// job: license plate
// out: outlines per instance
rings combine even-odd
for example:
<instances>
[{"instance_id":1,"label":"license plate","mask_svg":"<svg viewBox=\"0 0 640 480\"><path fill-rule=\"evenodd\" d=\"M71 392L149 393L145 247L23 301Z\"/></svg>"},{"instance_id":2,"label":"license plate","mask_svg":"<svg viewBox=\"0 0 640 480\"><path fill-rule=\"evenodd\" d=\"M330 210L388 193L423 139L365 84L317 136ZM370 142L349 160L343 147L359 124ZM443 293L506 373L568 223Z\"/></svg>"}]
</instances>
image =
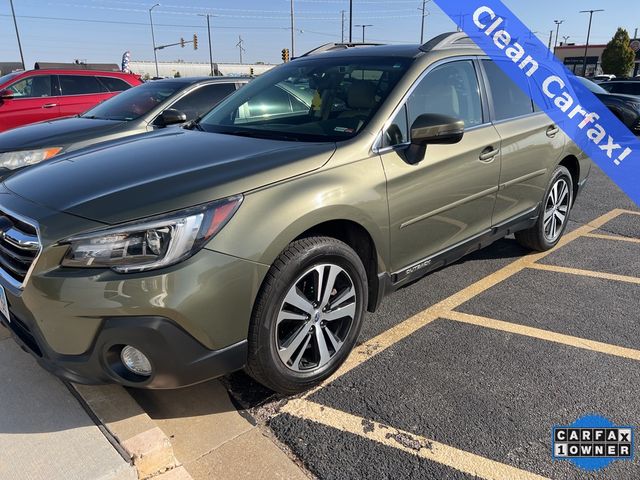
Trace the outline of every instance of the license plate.
<instances>
[{"instance_id":1,"label":"license plate","mask_svg":"<svg viewBox=\"0 0 640 480\"><path fill-rule=\"evenodd\" d=\"M3 315L7 322L11 322L8 304L5 291L3 287L0 284L0 313Z\"/></svg>"}]
</instances>

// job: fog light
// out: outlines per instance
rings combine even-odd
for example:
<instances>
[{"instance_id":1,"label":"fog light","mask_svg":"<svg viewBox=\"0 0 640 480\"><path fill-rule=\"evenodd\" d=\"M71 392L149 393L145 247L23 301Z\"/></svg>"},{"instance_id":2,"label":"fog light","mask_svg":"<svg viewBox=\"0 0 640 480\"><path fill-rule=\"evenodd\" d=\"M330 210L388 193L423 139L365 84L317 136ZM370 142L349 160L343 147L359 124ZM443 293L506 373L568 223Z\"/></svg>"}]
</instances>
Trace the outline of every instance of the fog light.
<instances>
[{"instance_id":1,"label":"fog light","mask_svg":"<svg viewBox=\"0 0 640 480\"><path fill-rule=\"evenodd\" d=\"M152 372L152 368L149 360L141 351L134 347L130 346L125 346L121 352L121 359L126 368L137 375L146 376L150 376Z\"/></svg>"}]
</instances>

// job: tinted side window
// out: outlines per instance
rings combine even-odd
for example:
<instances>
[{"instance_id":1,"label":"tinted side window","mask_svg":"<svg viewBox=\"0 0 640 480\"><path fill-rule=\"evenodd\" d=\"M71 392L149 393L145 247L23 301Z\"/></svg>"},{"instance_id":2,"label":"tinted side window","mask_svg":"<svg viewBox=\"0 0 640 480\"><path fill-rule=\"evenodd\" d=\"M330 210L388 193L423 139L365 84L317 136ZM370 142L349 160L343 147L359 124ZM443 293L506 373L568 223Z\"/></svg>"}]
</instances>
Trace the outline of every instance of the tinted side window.
<instances>
[{"instance_id":1,"label":"tinted side window","mask_svg":"<svg viewBox=\"0 0 640 480\"><path fill-rule=\"evenodd\" d=\"M68 75L60 75L59 79L62 92L62 95L70 95L91 94L108 92L107 90L94 76Z\"/></svg>"},{"instance_id":2,"label":"tinted side window","mask_svg":"<svg viewBox=\"0 0 640 480\"><path fill-rule=\"evenodd\" d=\"M498 121L533 113L533 103L529 95L524 93L492 60L483 60L482 62L487 76L489 85L492 95L496 119Z\"/></svg>"},{"instance_id":3,"label":"tinted side window","mask_svg":"<svg viewBox=\"0 0 640 480\"><path fill-rule=\"evenodd\" d=\"M409 97L406 104L408 111L408 123L410 127L418 116L427 113L437 113L452 116L463 120L467 128L479 125L483 123L481 100L476 72L472 61L468 60L450 62L437 67L425 76Z\"/></svg>"},{"instance_id":4,"label":"tinted side window","mask_svg":"<svg viewBox=\"0 0 640 480\"><path fill-rule=\"evenodd\" d=\"M640 82L611 82L608 86L607 90L613 93L617 93L635 95L640 95Z\"/></svg>"},{"instance_id":5,"label":"tinted side window","mask_svg":"<svg viewBox=\"0 0 640 480\"><path fill-rule=\"evenodd\" d=\"M117 92L124 91L132 87L123 80L118 78L110 77L98 77L101 84L106 87L109 91L113 92Z\"/></svg>"},{"instance_id":6,"label":"tinted side window","mask_svg":"<svg viewBox=\"0 0 640 480\"><path fill-rule=\"evenodd\" d=\"M186 114L188 120L192 120L206 113L210 110L226 97L235 91L235 84L229 83L223 84L206 85L196 89L175 103L171 107Z\"/></svg>"},{"instance_id":7,"label":"tinted side window","mask_svg":"<svg viewBox=\"0 0 640 480\"><path fill-rule=\"evenodd\" d=\"M48 75L38 75L22 79L7 88L11 90L16 98L28 98L47 97L52 95L52 78Z\"/></svg>"}]
</instances>

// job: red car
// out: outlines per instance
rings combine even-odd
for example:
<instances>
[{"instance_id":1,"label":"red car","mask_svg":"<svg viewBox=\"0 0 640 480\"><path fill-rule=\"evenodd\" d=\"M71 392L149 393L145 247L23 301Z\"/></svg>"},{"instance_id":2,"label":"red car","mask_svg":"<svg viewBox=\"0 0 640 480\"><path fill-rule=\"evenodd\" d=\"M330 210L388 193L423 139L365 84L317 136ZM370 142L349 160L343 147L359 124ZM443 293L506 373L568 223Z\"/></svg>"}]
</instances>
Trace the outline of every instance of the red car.
<instances>
[{"instance_id":1,"label":"red car","mask_svg":"<svg viewBox=\"0 0 640 480\"><path fill-rule=\"evenodd\" d=\"M85 70L44 70L17 71L0 77L0 132L22 125L79 114L120 92L142 83L139 76L120 72Z\"/></svg>"}]
</instances>

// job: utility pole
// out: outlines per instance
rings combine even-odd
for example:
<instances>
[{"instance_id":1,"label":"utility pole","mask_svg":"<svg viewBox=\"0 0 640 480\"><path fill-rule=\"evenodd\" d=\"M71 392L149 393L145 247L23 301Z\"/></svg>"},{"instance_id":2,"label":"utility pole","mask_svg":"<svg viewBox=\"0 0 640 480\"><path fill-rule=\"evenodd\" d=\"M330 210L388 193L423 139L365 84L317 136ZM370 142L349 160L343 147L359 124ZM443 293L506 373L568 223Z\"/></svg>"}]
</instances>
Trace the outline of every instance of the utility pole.
<instances>
[{"instance_id":1,"label":"utility pole","mask_svg":"<svg viewBox=\"0 0 640 480\"><path fill-rule=\"evenodd\" d=\"M374 26L371 24L361 24L357 25L354 26L358 27L362 27L362 43L365 43L365 30L367 27Z\"/></svg>"},{"instance_id":2,"label":"utility pole","mask_svg":"<svg viewBox=\"0 0 640 480\"><path fill-rule=\"evenodd\" d=\"M243 64L243 53L245 50L245 48L243 46L244 42L240 35L239 37L239 41L236 45L239 49L240 64Z\"/></svg>"},{"instance_id":3,"label":"utility pole","mask_svg":"<svg viewBox=\"0 0 640 480\"><path fill-rule=\"evenodd\" d=\"M353 42L352 36L353 30L353 0L350 0L349 11L349 24L350 22L349 29L349 43Z\"/></svg>"},{"instance_id":4,"label":"utility pole","mask_svg":"<svg viewBox=\"0 0 640 480\"><path fill-rule=\"evenodd\" d=\"M421 18L421 28L420 43L423 44L424 42L424 32L426 12L426 2L429 0L422 0L422 7L418 10L421 10L422 13Z\"/></svg>"},{"instance_id":5,"label":"utility pole","mask_svg":"<svg viewBox=\"0 0 640 480\"><path fill-rule=\"evenodd\" d=\"M27 69L25 67L24 59L19 32L15 13L13 4L13 0L10 0L10 4L13 18L16 35L19 49L20 56L21 60L22 68L23 70Z\"/></svg>"},{"instance_id":6,"label":"utility pole","mask_svg":"<svg viewBox=\"0 0 640 480\"><path fill-rule=\"evenodd\" d=\"M584 54L583 73L583 77L586 77L587 61L587 57L589 44L591 27L592 23L593 14L599 12L603 12L603 9L596 10L588 10L578 12L580 13L590 13L589 22L587 37Z\"/></svg>"},{"instance_id":7,"label":"utility pole","mask_svg":"<svg viewBox=\"0 0 640 480\"><path fill-rule=\"evenodd\" d=\"M548 50L551 51L551 46L553 38L553 30L551 30L550 33L548 45Z\"/></svg>"},{"instance_id":8,"label":"utility pole","mask_svg":"<svg viewBox=\"0 0 640 480\"><path fill-rule=\"evenodd\" d=\"M557 27L554 48L553 53L554 51L554 56L557 47L559 36L559 31L560 25L565 21L563 20L554 20L554 24L555 23Z\"/></svg>"},{"instance_id":9,"label":"utility pole","mask_svg":"<svg viewBox=\"0 0 640 480\"><path fill-rule=\"evenodd\" d=\"M198 14L198 16L206 17L207 22L208 38L209 53L210 61L210 76L214 76L215 75L214 70L212 54L212 44L211 35L210 20L211 14L206 13L208 14Z\"/></svg>"},{"instance_id":10,"label":"utility pole","mask_svg":"<svg viewBox=\"0 0 640 480\"><path fill-rule=\"evenodd\" d=\"M290 53L291 57L295 57L295 30L294 9L294 0L290 0L291 22L291 51Z\"/></svg>"},{"instance_id":11,"label":"utility pole","mask_svg":"<svg viewBox=\"0 0 640 480\"><path fill-rule=\"evenodd\" d=\"M159 77L159 72L157 56L157 52L155 40L154 29L153 21L152 16L152 10L156 7L160 6L160 4L158 3L154 5L149 9L149 14L151 29L153 46L154 56L156 75L156 77Z\"/></svg>"},{"instance_id":12,"label":"utility pole","mask_svg":"<svg viewBox=\"0 0 640 480\"><path fill-rule=\"evenodd\" d=\"M638 37L638 28L635 28L634 39L637 39Z\"/></svg>"},{"instance_id":13,"label":"utility pole","mask_svg":"<svg viewBox=\"0 0 640 480\"><path fill-rule=\"evenodd\" d=\"M344 38L345 30L344 26L345 18L345 10L342 10L341 13L341 43L344 43Z\"/></svg>"}]
</instances>

